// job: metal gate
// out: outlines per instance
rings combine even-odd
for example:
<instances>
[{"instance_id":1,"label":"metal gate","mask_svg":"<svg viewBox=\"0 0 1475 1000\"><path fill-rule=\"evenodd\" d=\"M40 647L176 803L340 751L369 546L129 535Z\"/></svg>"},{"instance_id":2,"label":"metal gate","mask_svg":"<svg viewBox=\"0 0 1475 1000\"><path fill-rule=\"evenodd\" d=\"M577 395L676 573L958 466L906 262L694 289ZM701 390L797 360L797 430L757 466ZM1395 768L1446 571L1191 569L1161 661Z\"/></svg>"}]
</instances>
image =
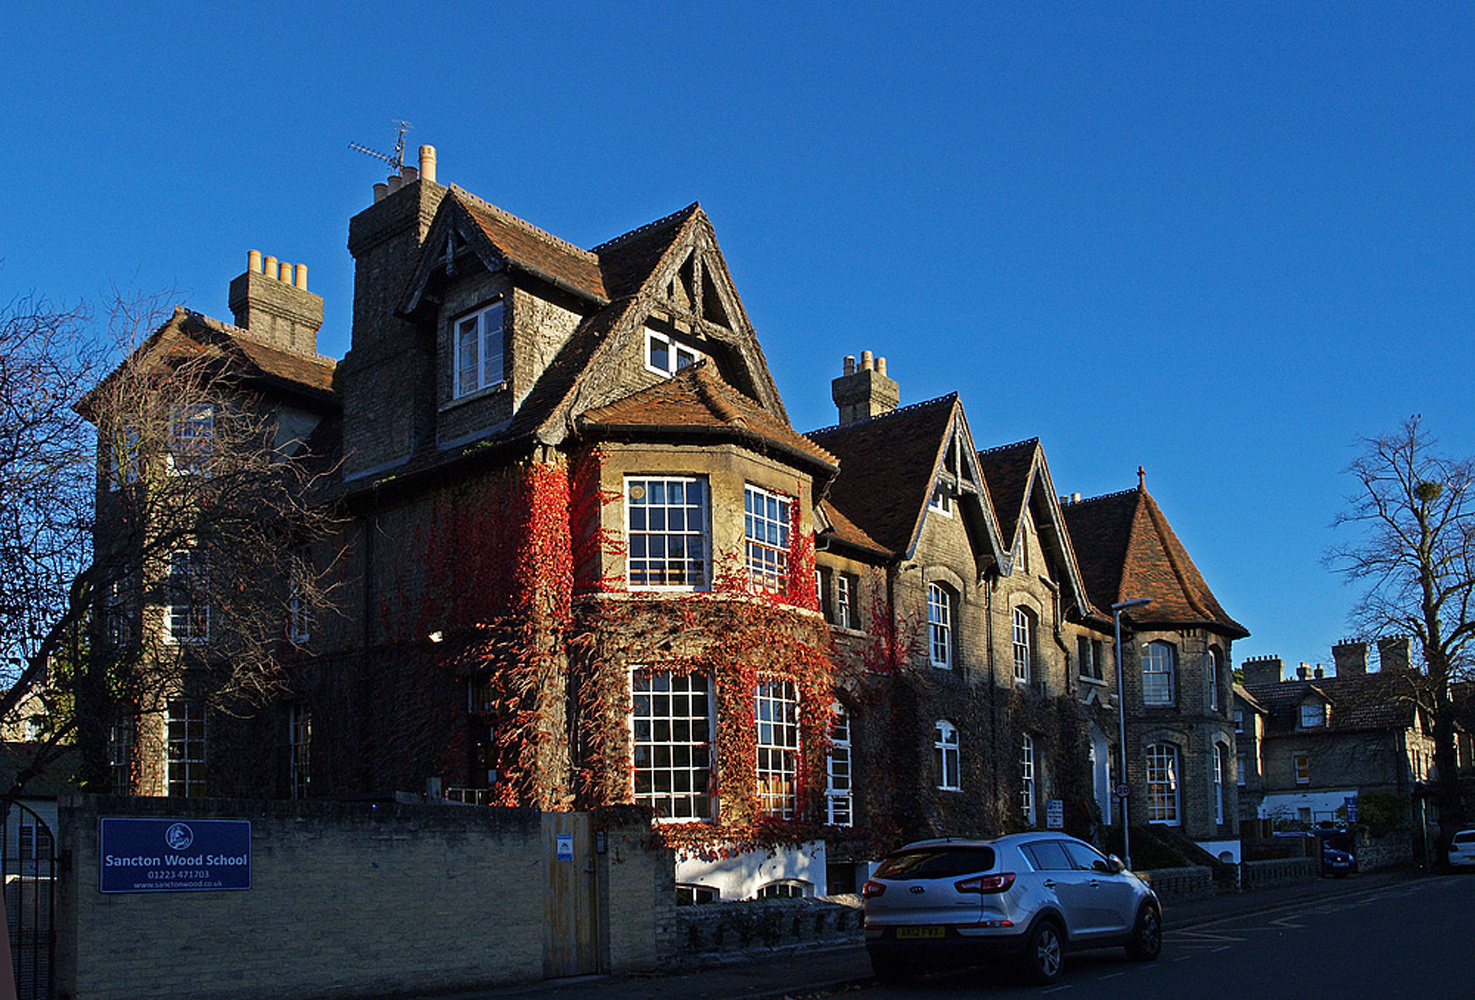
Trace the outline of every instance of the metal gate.
<instances>
[{"instance_id":1,"label":"metal gate","mask_svg":"<svg viewBox=\"0 0 1475 1000\"><path fill-rule=\"evenodd\" d=\"M23 804L0 802L0 816L4 820L3 835L0 839L0 868L4 881L4 909L7 920L10 956L18 1000L49 1000L54 990L53 958L55 938L52 921L55 878L55 843L52 828L34 811Z\"/></svg>"}]
</instances>

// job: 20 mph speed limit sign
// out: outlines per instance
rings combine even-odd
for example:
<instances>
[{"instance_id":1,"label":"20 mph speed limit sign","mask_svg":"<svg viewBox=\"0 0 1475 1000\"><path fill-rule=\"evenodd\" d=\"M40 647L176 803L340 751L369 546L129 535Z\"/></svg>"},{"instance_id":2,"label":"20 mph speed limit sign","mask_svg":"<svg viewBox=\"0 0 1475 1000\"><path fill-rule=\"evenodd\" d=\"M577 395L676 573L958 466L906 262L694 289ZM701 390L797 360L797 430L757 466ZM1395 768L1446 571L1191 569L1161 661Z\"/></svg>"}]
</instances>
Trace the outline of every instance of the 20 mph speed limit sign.
<instances>
[{"instance_id":1,"label":"20 mph speed limit sign","mask_svg":"<svg viewBox=\"0 0 1475 1000\"><path fill-rule=\"evenodd\" d=\"M1129 784L1121 783L1116 785L1114 790L1115 794L1118 798L1129 798L1131 789Z\"/></svg>"}]
</instances>

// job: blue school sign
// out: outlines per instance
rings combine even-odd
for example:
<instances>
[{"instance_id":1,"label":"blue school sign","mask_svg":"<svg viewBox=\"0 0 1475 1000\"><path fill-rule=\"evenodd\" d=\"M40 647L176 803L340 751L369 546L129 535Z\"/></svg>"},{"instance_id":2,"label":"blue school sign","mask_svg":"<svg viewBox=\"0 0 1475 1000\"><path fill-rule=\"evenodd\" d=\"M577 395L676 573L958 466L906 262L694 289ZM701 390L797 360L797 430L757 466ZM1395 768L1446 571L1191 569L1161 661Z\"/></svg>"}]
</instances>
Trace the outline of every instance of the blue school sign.
<instances>
[{"instance_id":1,"label":"blue school sign","mask_svg":"<svg viewBox=\"0 0 1475 1000\"><path fill-rule=\"evenodd\" d=\"M99 822L99 889L105 893L222 890L251 889L251 824L244 820L183 820L103 817Z\"/></svg>"}]
</instances>

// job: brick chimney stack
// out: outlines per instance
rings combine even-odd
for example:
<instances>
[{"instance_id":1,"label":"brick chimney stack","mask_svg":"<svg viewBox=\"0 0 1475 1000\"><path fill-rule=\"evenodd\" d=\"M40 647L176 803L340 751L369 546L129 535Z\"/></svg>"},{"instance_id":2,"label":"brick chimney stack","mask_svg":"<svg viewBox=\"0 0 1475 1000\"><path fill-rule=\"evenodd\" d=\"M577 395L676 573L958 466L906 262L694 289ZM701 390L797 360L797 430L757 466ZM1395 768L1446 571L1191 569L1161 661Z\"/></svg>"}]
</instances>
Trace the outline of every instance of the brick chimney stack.
<instances>
[{"instance_id":1,"label":"brick chimney stack","mask_svg":"<svg viewBox=\"0 0 1475 1000\"><path fill-rule=\"evenodd\" d=\"M887 376L885 358L874 358L871 351L863 351L859 368L853 355L844 359L842 376L832 380L832 397L839 411L839 425L844 426L896 410L900 396L898 383Z\"/></svg>"},{"instance_id":2,"label":"brick chimney stack","mask_svg":"<svg viewBox=\"0 0 1475 1000\"><path fill-rule=\"evenodd\" d=\"M1340 677L1362 675L1367 674L1368 656L1368 646L1367 642L1346 639L1332 647L1336 673Z\"/></svg>"},{"instance_id":3,"label":"brick chimney stack","mask_svg":"<svg viewBox=\"0 0 1475 1000\"><path fill-rule=\"evenodd\" d=\"M324 299L307 291L307 265L293 265L251 249L248 253L248 270L230 282L228 304L235 317L235 325L247 331L255 339L292 352L316 356L316 335L322 324Z\"/></svg>"},{"instance_id":4,"label":"brick chimney stack","mask_svg":"<svg viewBox=\"0 0 1475 1000\"><path fill-rule=\"evenodd\" d=\"M1279 656L1263 656L1245 660L1242 666L1245 687L1278 683L1282 680L1283 662Z\"/></svg>"},{"instance_id":5,"label":"brick chimney stack","mask_svg":"<svg viewBox=\"0 0 1475 1000\"><path fill-rule=\"evenodd\" d=\"M1380 671L1385 672L1396 670L1406 670L1410 668L1410 640L1408 636L1384 637L1378 640L1380 664Z\"/></svg>"}]
</instances>

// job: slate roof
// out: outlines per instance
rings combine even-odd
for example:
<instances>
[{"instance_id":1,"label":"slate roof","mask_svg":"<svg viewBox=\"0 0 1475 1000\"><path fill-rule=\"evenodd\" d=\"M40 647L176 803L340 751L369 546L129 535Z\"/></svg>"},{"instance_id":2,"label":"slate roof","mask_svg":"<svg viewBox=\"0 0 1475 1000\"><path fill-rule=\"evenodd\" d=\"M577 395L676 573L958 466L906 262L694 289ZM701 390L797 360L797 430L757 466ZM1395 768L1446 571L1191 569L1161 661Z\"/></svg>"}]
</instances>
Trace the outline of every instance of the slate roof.
<instances>
[{"instance_id":1,"label":"slate roof","mask_svg":"<svg viewBox=\"0 0 1475 1000\"><path fill-rule=\"evenodd\" d=\"M598 256L605 286L611 297L631 295L637 292L649 278L685 224L701 212L700 203L694 203L681 210L599 245L592 252Z\"/></svg>"},{"instance_id":2,"label":"slate roof","mask_svg":"<svg viewBox=\"0 0 1475 1000\"><path fill-rule=\"evenodd\" d=\"M767 443L804 458L833 474L836 468L836 457L794 430L724 382L710 362L702 361L681 370L670 378L607 405L587 410L578 419L579 428L605 433L627 430L696 433Z\"/></svg>"},{"instance_id":3,"label":"slate roof","mask_svg":"<svg viewBox=\"0 0 1475 1000\"><path fill-rule=\"evenodd\" d=\"M1011 546L1026 505L1035 458L1039 448L1039 438L1031 438L1014 444L1000 446L978 453L978 461L985 478L1005 545Z\"/></svg>"},{"instance_id":4,"label":"slate roof","mask_svg":"<svg viewBox=\"0 0 1475 1000\"><path fill-rule=\"evenodd\" d=\"M339 404L332 384L337 362L325 356L291 351L257 339L247 330L177 305L172 316L135 350L136 355L143 356L156 351L162 359L206 358L213 352L231 365L233 376L281 394L297 396L321 408L336 409ZM111 373L77 404L77 410L85 415L90 413L90 402L115 375Z\"/></svg>"},{"instance_id":5,"label":"slate roof","mask_svg":"<svg viewBox=\"0 0 1475 1000\"><path fill-rule=\"evenodd\" d=\"M1410 697L1412 672L1402 670L1251 685L1244 688L1269 714L1266 735L1287 734L1306 735L1318 732L1407 729L1413 725L1415 706ZM1329 705L1327 726L1309 729L1299 728L1299 706L1309 693L1320 695Z\"/></svg>"},{"instance_id":6,"label":"slate roof","mask_svg":"<svg viewBox=\"0 0 1475 1000\"><path fill-rule=\"evenodd\" d=\"M602 302L608 301L610 297L606 291L598 255L560 239L473 195L456 185L450 185L448 199L462 207L497 253L510 264L554 281Z\"/></svg>"},{"instance_id":7,"label":"slate roof","mask_svg":"<svg viewBox=\"0 0 1475 1000\"><path fill-rule=\"evenodd\" d=\"M935 399L914 404L855 423L810 432L807 437L839 459L841 472L829 489L828 499L843 515L884 550L898 555L908 551L929 498L937 456L958 399L956 392Z\"/></svg>"},{"instance_id":8,"label":"slate roof","mask_svg":"<svg viewBox=\"0 0 1475 1000\"><path fill-rule=\"evenodd\" d=\"M1147 597L1153 604L1130 611L1131 620L1140 626L1184 627L1195 626L1215 628L1233 638L1243 638L1250 633L1223 610L1152 497L1140 486L1136 489L1067 504L1062 508L1089 599L1103 611L1124 600Z\"/></svg>"}]
</instances>

